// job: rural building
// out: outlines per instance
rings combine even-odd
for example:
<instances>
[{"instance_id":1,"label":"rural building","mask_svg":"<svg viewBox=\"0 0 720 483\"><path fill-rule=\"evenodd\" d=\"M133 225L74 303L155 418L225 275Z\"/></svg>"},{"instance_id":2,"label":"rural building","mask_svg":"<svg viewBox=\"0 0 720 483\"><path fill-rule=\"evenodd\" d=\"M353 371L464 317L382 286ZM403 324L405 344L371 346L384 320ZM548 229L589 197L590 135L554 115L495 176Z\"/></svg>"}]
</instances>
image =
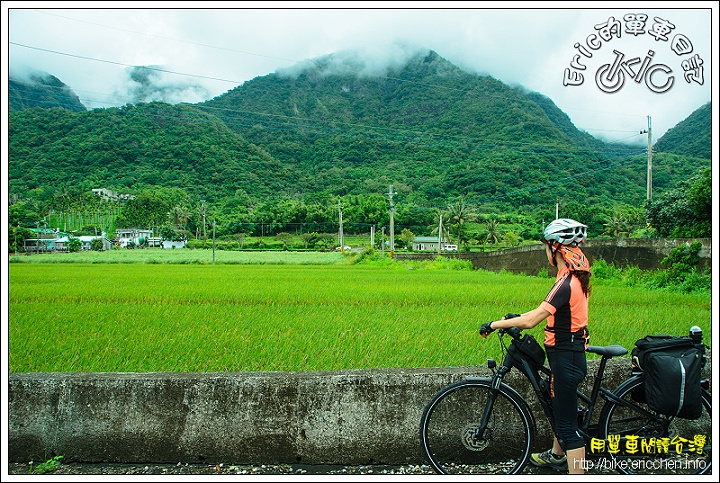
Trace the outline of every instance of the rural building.
<instances>
[{"instance_id":1,"label":"rural building","mask_svg":"<svg viewBox=\"0 0 720 483\"><path fill-rule=\"evenodd\" d=\"M108 250L112 248L112 243L106 236L104 232L100 235L90 236L76 236L71 238L78 238L82 243L81 250L84 251L92 250L92 242L97 239L102 239L102 250ZM65 235L56 239L54 245L54 251L68 251L67 247L71 237Z\"/></svg>"},{"instance_id":2,"label":"rural building","mask_svg":"<svg viewBox=\"0 0 720 483\"><path fill-rule=\"evenodd\" d=\"M140 246L146 245L152 236L152 230L132 228L118 228L116 231L116 237L115 241L117 246L124 248Z\"/></svg>"},{"instance_id":3,"label":"rural building","mask_svg":"<svg viewBox=\"0 0 720 483\"><path fill-rule=\"evenodd\" d=\"M32 231L36 232L37 238L24 239L23 246L25 252L29 253L68 252L68 244L72 237L65 233L58 230L39 230L33 229ZM91 250L91 245L94 239L102 239L103 250L108 250L112 247L112 243L103 231L102 235L88 236L76 236L82 243L81 250Z\"/></svg>"},{"instance_id":4,"label":"rural building","mask_svg":"<svg viewBox=\"0 0 720 483\"><path fill-rule=\"evenodd\" d=\"M412 244L412 249L415 251L438 251L438 246L440 245L441 250L447 250L451 246L448 240L444 237L441 242L437 237L416 236Z\"/></svg>"}]
</instances>

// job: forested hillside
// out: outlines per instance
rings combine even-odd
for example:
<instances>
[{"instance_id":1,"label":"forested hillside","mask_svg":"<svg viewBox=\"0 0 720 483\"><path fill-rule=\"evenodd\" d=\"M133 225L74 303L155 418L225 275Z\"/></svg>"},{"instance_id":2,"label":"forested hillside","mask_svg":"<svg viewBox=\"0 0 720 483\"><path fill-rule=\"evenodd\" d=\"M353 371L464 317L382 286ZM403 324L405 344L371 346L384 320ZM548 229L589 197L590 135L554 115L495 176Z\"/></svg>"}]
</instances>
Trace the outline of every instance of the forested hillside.
<instances>
[{"instance_id":1,"label":"forested hillside","mask_svg":"<svg viewBox=\"0 0 720 483\"><path fill-rule=\"evenodd\" d=\"M574 128L567 117L548 99L538 94L526 95L489 76L476 76L463 72L434 53L410 59L405 66L382 77L359 77L345 72L357 70L334 61L332 56L317 60L315 67L292 74L273 74L251 80L227 93L197 106L222 118L229 127L285 163L298 167L306 175L298 183L299 192L325 192L339 196L370 191L385 191L389 184L413 202L435 204L460 196L470 196L475 202L516 206L537 204L536 192L559 177L570 176L576 178L582 169L588 177L559 188L559 196L573 193L578 197L600 197L604 203L616 197L596 188L596 174L632 152L625 147L609 146ZM622 201L635 202L642 193L631 188ZM622 166L615 172L622 180L631 174ZM621 164L633 163L624 159Z\"/></svg>"},{"instance_id":2,"label":"forested hillside","mask_svg":"<svg viewBox=\"0 0 720 483\"><path fill-rule=\"evenodd\" d=\"M61 108L47 109L32 109L10 114L9 133L11 157L9 170L11 193L24 193L37 188L52 191L62 189L71 193L86 192L99 187L108 188L123 193L138 193L144 189L159 186L185 189L195 199L217 203L239 191L249 190L253 197L259 199L276 196L300 175L290 167L283 166L266 153L234 133L216 117L203 114L191 106L152 103L74 113Z\"/></svg>"},{"instance_id":3,"label":"forested hillside","mask_svg":"<svg viewBox=\"0 0 720 483\"><path fill-rule=\"evenodd\" d=\"M690 116L674 127L670 129L655 143L654 148L655 152L663 152L672 153L701 158L711 159L712 141L711 115L712 115L711 103L709 102L693 112Z\"/></svg>"},{"instance_id":4,"label":"forested hillside","mask_svg":"<svg viewBox=\"0 0 720 483\"><path fill-rule=\"evenodd\" d=\"M67 86L54 76L46 73L33 73L25 80L10 78L8 88L8 104L10 112L36 107L44 108L61 107L74 112L86 111L85 106L81 103L77 95Z\"/></svg>"},{"instance_id":5,"label":"forested hillside","mask_svg":"<svg viewBox=\"0 0 720 483\"><path fill-rule=\"evenodd\" d=\"M383 75L359 75L363 60L330 56L314 60L314 67L275 73L253 79L216 98L194 105L153 103L75 112L62 102L57 108L12 108L9 117L9 186L11 203L29 202L35 211L13 220L25 221L92 204L82 197L96 187L132 194L172 189L178 206L162 206L163 216L176 207L196 224L199 206L219 222L219 234L227 235L271 229L273 234L305 223L334 224L341 201L348 229L361 230L387 224L391 185L397 227L411 227L416 234L431 231L441 210L448 210L447 223L493 219L525 226L520 237L534 237L540 224L560 207L562 214L584 220L598 236L620 215L635 219L635 226L646 226L639 215L645 204L647 153L641 149L606 144L577 129L556 105L542 94L511 88L492 77L468 74L430 51ZM672 190L710 163L703 150L709 143L709 115L698 115L681 133L689 152L680 143L655 155L653 171L653 196ZM143 200L161 199L150 192Z\"/></svg>"}]
</instances>

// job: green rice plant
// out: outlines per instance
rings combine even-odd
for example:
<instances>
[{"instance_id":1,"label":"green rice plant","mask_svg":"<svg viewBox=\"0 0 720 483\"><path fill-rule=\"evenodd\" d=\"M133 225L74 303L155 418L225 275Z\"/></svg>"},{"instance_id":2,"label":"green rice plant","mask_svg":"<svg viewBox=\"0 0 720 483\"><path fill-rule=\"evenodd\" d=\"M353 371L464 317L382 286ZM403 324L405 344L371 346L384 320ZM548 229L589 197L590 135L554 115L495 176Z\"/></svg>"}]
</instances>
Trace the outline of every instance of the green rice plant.
<instances>
[{"instance_id":1,"label":"green rice plant","mask_svg":"<svg viewBox=\"0 0 720 483\"><path fill-rule=\"evenodd\" d=\"M10 264L23 263L48 263L55 264L78 263L111 264L143 263L150 264L213 264L213 251L209 249L180 249L172 250L154 248L150 249L122 249L103 251L84 251L73 253L53 253L26 255L10 256L8 260ZM318 265L342 263L347 259L339 252L298 252L276 251L259 251L249 252L216 250L214 254L214 264L268 264L272 265L285 264Z\"/></svg>"},{"instance_id":2,"label":"green rice plant","mask_svg":"<svg viewBox=\"0 0 720 483\"><path fill-rule=\"evenodd\" d=\"M552 279L475 270L425 270L405 265L391 269L380 266L340 264L310 265L270 264L196 264L18 263L9 265L9 372L141 372L290 371L483 365L487 357L500 358L496 344L487 343L476 333L483 322L497 319L507 312L524 312L537 307L552 286ZM685 334L691 325L700 325L710 341L710 294L688 294L609 284L595 282L590 303L591 344L621 344L630 350L635 340L651 333ZM541 341L543 336L542 324L530 331Z\"/></svg>"}]
</instances>

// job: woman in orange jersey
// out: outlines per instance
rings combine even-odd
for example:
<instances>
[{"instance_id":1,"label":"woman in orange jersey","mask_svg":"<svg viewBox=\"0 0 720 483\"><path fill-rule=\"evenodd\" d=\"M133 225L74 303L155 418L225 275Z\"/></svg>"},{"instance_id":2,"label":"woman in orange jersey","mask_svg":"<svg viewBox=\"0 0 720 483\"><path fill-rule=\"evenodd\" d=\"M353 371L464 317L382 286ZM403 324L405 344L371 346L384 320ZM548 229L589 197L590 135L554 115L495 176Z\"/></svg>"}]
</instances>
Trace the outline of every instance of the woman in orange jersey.
<instances>
[{"instance_id":1,"label":"woman in orange jersey","mask_svg":"<svg viewBox=\"0 0 720 483\"><path fill-rule=\"evenodd\" d=\"M479 332L485 335L495 329L513 327L528 329L547 319L545 330L545 347L551 371L550 388L555 422L553 447L543 452L531 454L530 462L537 466L551 467L559 471L567 469L571 474L584 473L585 442L578 432L577 405L576 390L585 377L587 370L585 351L588 345L588 298L590 294L590 266L579 245L587 238L587 226L571 219L557 219L548 225L543 232L543 239L549 263L559 269L555 283L545 299L537 308L514 318L484 323Z\"/></svg>"}]
</instances>

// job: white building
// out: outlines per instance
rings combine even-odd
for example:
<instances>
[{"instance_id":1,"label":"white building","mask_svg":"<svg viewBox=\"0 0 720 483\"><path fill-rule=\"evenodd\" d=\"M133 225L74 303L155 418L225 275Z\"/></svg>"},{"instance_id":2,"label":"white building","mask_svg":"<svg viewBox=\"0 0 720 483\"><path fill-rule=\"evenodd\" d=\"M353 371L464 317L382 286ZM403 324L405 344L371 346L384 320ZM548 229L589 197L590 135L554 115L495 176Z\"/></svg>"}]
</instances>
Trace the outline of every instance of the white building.
<instances>
[{"instance_id":1,"label":"white building","mask_svg":"<svg viewBox=\"0 0 720 483\"><path fill-rule=\"evenodd\" d=\"M412 244L412 249L419 251L438 251L439 244L442 251L448 251L457 250L457 245L451 245L445 237L440 241L438 237L416 236Z\"/></svg>"}]
</instances>

